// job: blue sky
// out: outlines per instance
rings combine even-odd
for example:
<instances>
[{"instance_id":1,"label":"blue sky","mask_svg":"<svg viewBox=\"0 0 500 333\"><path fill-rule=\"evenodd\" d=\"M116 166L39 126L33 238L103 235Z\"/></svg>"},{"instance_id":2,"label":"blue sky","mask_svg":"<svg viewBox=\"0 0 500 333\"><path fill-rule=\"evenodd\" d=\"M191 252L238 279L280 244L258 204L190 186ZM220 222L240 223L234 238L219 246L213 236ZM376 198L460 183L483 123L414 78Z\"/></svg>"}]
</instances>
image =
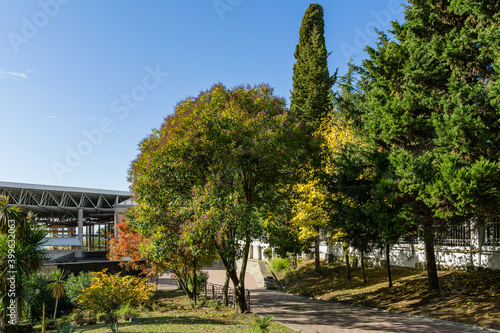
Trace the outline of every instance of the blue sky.
<instances>
[{"instance_id":1,"label":"blue sky","mask_svg":"<svg viewBox=\"0 0 500 333\"><path fill-rule=\"evenodd\" d=\"M0 0L0 137L1 141L0 168L0 181L124 190L128 190L127 173L131 162L138 154L138 143L161 125L163 118L172 113L176 103L219 82L229 87L241 84L269 83L277 95L289 99L292 80L293 55L303 14L310 1L219 0L175 1L166 0L136 1L128 0L50 0L30 1ZM334 1L319 1L325 12L325 34L331 74L339 67L339 74L345 74L349 57L358 62L365 57L363 48L376 42L374 27L384 31L390 29L389 20L403 21L403 0L338 0Z\"/></svg>"}]
</instances>

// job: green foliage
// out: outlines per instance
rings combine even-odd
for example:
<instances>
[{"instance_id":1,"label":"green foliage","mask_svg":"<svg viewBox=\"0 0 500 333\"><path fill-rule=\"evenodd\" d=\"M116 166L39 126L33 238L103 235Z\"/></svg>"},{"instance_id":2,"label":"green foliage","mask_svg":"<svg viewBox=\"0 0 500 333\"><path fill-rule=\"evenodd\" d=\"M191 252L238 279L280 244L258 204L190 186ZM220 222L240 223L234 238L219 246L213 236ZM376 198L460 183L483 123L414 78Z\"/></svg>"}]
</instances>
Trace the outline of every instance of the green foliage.
<instances>
[{"instance_id":1,"label":"green foliage","mask_svg":"<svg viewBox=\"0 0 500 333\"><path fill-rule=\"evenodd\" d=\"M256 324L255 322L256 327L256 330L253 331L264 333L269 332L270 326L272 322L273 316L269 315L268 316L264 316L266 317L256 319Z\"/></svg>"},{"instance_id":2,"label":"green foliage","mask_svg":"<svg viewBox=\"0 0 500 333\"><path fill-rule=\"evenodd\" d=\"M58 327L56 333L71 333L75 332L76 326L68 324L64 324L66 325L60 326Z\"/></svg>"},{"instance_id":3,"label":"green foliage","mask_svg":"<svg viewBox=\"0 0 500 333\"><path fill-rule=\"evenodd\" d=\"M51 329L51 330L57 327L57 321L52 318L48 318L45 320L45 324L47 329Z\"/></svg>"},{"instance_id":4,"label":"green foliage","mask_svg":"<svg viewBox=\"0 0 500 333\"><path fill-rule=\"evenodd\" d=\"M238 290L237 295L241 307L245 307L243 287L236 272L235 261L239 258L247 259L251 239L259 238L262 233L261 213L278 204L276 197L278 187L288 179L290 172L290 161L294 161L294 148L289 145L293 136L286 126L286 104L284 100L273 96L272 89L266 86L226 88L221 85L215 85L209 90L179 103L174 114L166 118L160 130L155 131L140 144L141 153L130 168L130 178L136 197L134 227L152 242L144 251L145 257L159 268L173 270L183 289L190 296L187 278L193 271L201 268L204 263L218 255L230 273L233 282ZM243 241L243 252L239 249Z\"/></svg>"},{"instance_id":5,"label":"green foliage","mask_svg":"<svg viewBox=\"0 0 500 333\"><path fill-rule=\"evenodd\" d=\"M42 305L45 304L46 313L52 312L55 306L55 301L51 295L50 291L47 291L45 287L50 280L50 276L45 273L35 273L30 276L25 278L23 282L24 287L23 308L24 318L28 320L36 320L42 318Z\"/></svg>"},{"instance_id":6,"label":"green foliage","mask_svg":"<svg viewBox=\"0 0 500 333\"><path fill-rule=\"evenodd\" d=\"M86 322L85 316L85 312L77 310L77 311L72 313L71 316L72 322L73 320L76 324L81 326L85 324Z\"/></svg>"},{"instance_id":7,"label":"green foliage","mask_svg":"<svg viewBox=\"0 0 500 333\"><path fill-rule=\"evenodd\" d=\"M407 221L403 225L391 217L388 228L384 227L387 235L397 235L402 229L411 234L420 232L425 243L430 290L438 288L434 249L435 237L455 225L462 225L474 215L480 223L497 214L497 208L500 203L499 188L500 124L498 71L500 35L495 28L499 23L500 4L496 1L474 1L410 0L406 11L404 24L394 22L392 39L382 33L376 48L367 48L369 57L357 71L359 80L355 83L353 72L342 81L342 95L338 101L345 115L357 125L373 154L368 160L375 175L372 189L376 200L369 200L366 209L374 213L378 211L389 216L394 216L393 207L397 207L397 215ZM377 155L387 161L380 166Z\"/></svg>"},{"instance_id":8,"label":"green foliage","mask_svg":"<svg viewBox=\"0 0 500 333\"><path fill-rule=\"evenodd\" d=\"M59 300L61 298L65 297L64 279L66 278L69 272L65 270L60 270L59 268L52 272L52 278L53 280L48 283L46 287L47 290L51 290L52 294L56 301L53 318L55 320L56 318Z\"/></svg>"},{"instance_id":9,"label":"green foliage","mask_svg":"<svg viewBox=\"0 0 500 333\"><path fill-rule=\"evenodd\" d=\"M34 223L34 215L30 213L27 214L22 212L18 206L8 206L9 198L0 194L0 295L5 295L1 301L5 303L9 301L7 289L8 284L7 278L12 277L10 271L16 272L15 277L16 302L21 305L16 308L16 321L22 318L22 299L24 294L22 281L40 269L43 263L48 258L41 246L46 242L45 238L47 231L44 227ZM12 240L15 240L14 247L12 250Z\"/></svg>"},{"instance_id":10,"label":"green foliage","mask_svg":"<svg viewBox=\"0 0 500 333\"><path fill-rule=\"evenodd\" d=\"M201 291L201 287L205 285L208 280L209 276L208 272L204 271L200 271L196 273L197 289L197 294L199 295ZM193 275L191 274L189 278L189 285L192 289L193 287Z\"/></svg>"},{"instance_id":11,"label":"green foliage","mask_svg":"<svg viewBox=\"0 0 500 333\"><path fill-rule=\"evenodd\" d=\"M114 333L118 332L118 322L116 321L114 322L113 322L109 324L110 330Z\"/></svg>"},{"instance_id":12,"label":"green foliage","mask_svg":"<svg viewBox=\"0 0 500 333\"><path fill-rule=\"evenodd\" d=\"M28 277L23 280L23 318L28 321L39 320L42 318L42 305L44 302L47 313L53 313L55 309L55 300L51 291L47 289L53 277L49 274L38 272ZM70 274L64 284L66 297L59 300L59 304L58 308L60 311L67 312L74 308L78 307L76 299L91 282L91 273L81 273L78 275Z\"/></svg>"},{"instance_id":13,"label":"green foliage","mask_svg":"<svg viewBox=\"0 0 500 333\"><path fill-rule=\"evenodd\" d=\"M268 264L270 268L275 274L280 273L290 268L291 267L291 263L289 258L284 258L276 256L276 257L270 260L269 260Z\"/></svg>"},{"instance_id":14,"label":"green foliage","mask_svg":"<svg viewBox=\"0 0 500 333\"><path fill-rule=\"evenodd\" d=\"M104 322L106 319L106 315L107 317L106 313L102 312L98 312L96 315L97 321L100 322Z\"/></svg>"},{"instance_id":15,"label":"green foliage","mask_svg":"<svg viewBox=\"0 0 500 333\"><path fill-rule=\"evenodd\" d=\"M68 276L69 272L69 271L62 269L64 270L58 269L54 270L51 275L52 281L49 282L46 287L47 290L51 290L54 298L59 299L57 298L62 298L66 296L64 285L64 279Z\"/></svg>"},{"instance_id":16,"label":"green foliage","mask_svg":"<svg viewBox=\"0 0 500 333\"><path fill-rule=\"evenodd\" d=\"M130 303L127 303L127 304L120 306L120 307L116 312L117 315L121 318L126 321L130 320L130 318L134 317L138 317L140 313L136 308L130 305Z\"/></svg>"},{"instance_id":17,"label":"green foliage","mask_svg":"<svg viewBox=\"0 0 500 333\"><path fill-rule=\"evenodd\" d=\"M324 29L323 8L318 4L310 4L306 10L303 17L299 32L299 42L296 47L294 55L296 62L293 67L293 88L291 92L291 96L290 111L295 121L305 126L307 133L311 134L318 129L323 119L332 109L331 98L331 88L335 81L335 77L331 77L329 73L327 62L328 53L326 49L324 34Z\"/></svg>"},{"instance_id":18,"label":"green foliage","mask_svg":"<svg viewBox=\"0 0 500 333\"><path fill-rule=\"evenodd\" d=\"M78 296L80 296L83 292L83 290L90 286L92 279L91 280L92 274L90 273L80 272L77 276L72 273L69 275L65 283L66 297L71 304L73 308L78 308L78 304L76 300Z\"/></svg>"},{"instance_id":19,"label":"green foliage","mask_svg":"<svg viewBox=\"0 0 500 333\"><path fill-rule=\"evenodd\" d=\"M264 248L263 254L264 258L268 260L272 258L273 256L273 249L271 248L266 248L265 250Z\"/></svg>"},{"instance_id":20,"label":"green foliage","mask_svg":"<svg viewBox=\"0 0 500 333\"><path fill-rule=\"evenodd\" d=\"M23 304L22 298L24 294L22 281L39 270L44 262L47 258L46 254L42 247L46 240L47 230L34 222L34 215L31 213L25 214L18 206L10 206L8 197L0 195L0 295L7 295L7 297L2 297L2 302L9 302L8 284L7 279L10 275L10 271L16 272L15 278L16 302L21 305ZM16 321L22 318L22 306L16 307ZM12 241L15 240L14 248L12 250Z\"/></svg>"},{"instance_id":21,"label":"green foliage","mask_svg":"<svg viewBox=\"0 0 500 333\"><path fill-rule=\"evenodd\" d=\"M88 325L93 325L97 323L97 317L93 314L89 314L88 317L87 321L86 321Z\"/></svg>"},{"instance_id":22,"label":"green foliage","mask_svg":"<svg viewBox=\"0 0 500 333\"><path fill-rule=\"evenodd\" d=\"M291 119L298 127L300 132L303 136L300 141L304 144L297 153L302 164L300 171L295 175L300 179L292 189L292 204L290 220L292 225L292 230L296 233L301 245L307 248L314 245L315 249L316 265L319 270L319 245L325 233L328 216L325 205L325 188L318 184L318 176L321 172L321 162L322 158L321 147L324 138L315 134L332 110L332 87L335 82L336 76L330 76L327 62L328 54L325 44L323 10L321 5L314 3L309 5L304 14L299 31L299 40L294 55L296 62L293 67L293 88L291 92L290 113Z\"/></svg>"},{"instance_id":23,"label":"green foliage","mask_svg":"<svg viewBox=\"0 0 500 333\"><path fill-rule=\"evenodd\" d=\"M285 216L290 213L292 207L287 207L289 212L281 212L281 215L274 213L273 216L269 216L264 222L265 231L267 239L270 245L274 247L276 255L283 257L286 257L289 253L294 254L300 253L303 249L303 243L300 241L298 228L290 222L290 220Z\"/></svg>"}]
</instances>

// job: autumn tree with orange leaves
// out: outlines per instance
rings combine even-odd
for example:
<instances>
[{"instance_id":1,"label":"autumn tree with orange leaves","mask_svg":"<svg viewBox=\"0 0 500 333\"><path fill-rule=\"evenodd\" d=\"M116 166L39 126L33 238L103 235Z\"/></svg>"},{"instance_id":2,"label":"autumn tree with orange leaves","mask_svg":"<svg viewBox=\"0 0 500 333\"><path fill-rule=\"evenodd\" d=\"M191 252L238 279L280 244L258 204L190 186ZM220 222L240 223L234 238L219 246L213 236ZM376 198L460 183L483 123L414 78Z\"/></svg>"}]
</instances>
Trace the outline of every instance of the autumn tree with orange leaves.
<instances>
[{"instance_id":1,"label":"autumn tree with orange leaves","mask_svg":"<svg viewBox=\"0 0 500 333\"><path fill-rule=\"evenodd\" d=\"M132 229L127 220L122 218L116 226L117 227L118 237L110 237L108 259L111 260L121 260L120 265L128 270L130 269L135 270L145 270L145 264L140 260L144 258L141 254L141 246L147 243L147 239L138 232ZM132 260L123 260L128 257Z\"/></svg>"}]
</instances>

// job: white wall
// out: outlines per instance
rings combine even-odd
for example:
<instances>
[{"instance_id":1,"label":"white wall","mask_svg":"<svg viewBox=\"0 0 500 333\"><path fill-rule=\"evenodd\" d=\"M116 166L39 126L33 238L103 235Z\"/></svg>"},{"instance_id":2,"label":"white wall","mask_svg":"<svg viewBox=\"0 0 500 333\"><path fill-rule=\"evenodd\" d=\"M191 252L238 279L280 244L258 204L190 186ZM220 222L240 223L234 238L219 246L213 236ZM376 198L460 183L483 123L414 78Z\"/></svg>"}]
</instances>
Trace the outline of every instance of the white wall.
<instances>
[{"instance_id":1,"label":"white wall","mask_svg":"<svg viewBox=\"0 0 500 333\"><path fill-rule=\"evenodd\" d=\"M446 268L454 268L481 267L496 270L500 270L500 247L488 246L483 246L476 250L465 247L435 247L437 265ZM402 244L391 247L390 256L391 265L396 266L418 268L418 266L425 264L425 252L423 244L415 244L414 246ZM259 251L261 255L260 258L264 260L263 251L270 245L257 241L253 241L251 249L251 258L255 259L259 259ZM374 259L375 263L385 261L385 253L380 249L364 255L368 259ZM330 251L333 256L338 258L343 256L343 251L340 244L334 243ZM326 244L320 245L321 258L324 259L328 253L328 248ZM350 248L349 252L359 257L359 253Z\"/></svg>"}]
</instances>

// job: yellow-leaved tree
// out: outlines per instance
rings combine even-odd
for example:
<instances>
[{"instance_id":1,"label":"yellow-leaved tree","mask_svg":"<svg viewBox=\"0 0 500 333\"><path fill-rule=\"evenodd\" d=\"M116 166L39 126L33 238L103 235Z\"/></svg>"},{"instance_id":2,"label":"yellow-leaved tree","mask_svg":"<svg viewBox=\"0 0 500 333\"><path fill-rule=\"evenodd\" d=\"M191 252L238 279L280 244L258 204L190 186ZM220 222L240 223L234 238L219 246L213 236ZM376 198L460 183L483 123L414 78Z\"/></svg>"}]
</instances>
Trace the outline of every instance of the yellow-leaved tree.
<instances>
[{"instance_id":1,"label":"yellow-leaved tree","mask_svg":"<svg viewBox=\"0 0 500 333\"><path fill-rule=\"evenodd\" d=\"M322 176L327 175L335 175L338 171L337 161L349 145L362 145L361 140L355 137L349 123L340 118L336 115L332 115L323 122L319 129L314 135L322 140L321 149L322 153L319 169L315 169L309 165L305 165L301 170L300 178L302 181L292 186L292 225L298 228L299 232L299 238L306 247L314 246L315 262L315 268L318 272L320 265L320 253L319 249L321 241L330 241L337 238L337 233L341 230L329 228L329 223L330 217L335 211L335 207L332 206L332 196L340 196L336 194L329 193L325 185L321 180ZM349 198L343 198L344 202L349 202Z\"/></svg>"}]
</instances>

